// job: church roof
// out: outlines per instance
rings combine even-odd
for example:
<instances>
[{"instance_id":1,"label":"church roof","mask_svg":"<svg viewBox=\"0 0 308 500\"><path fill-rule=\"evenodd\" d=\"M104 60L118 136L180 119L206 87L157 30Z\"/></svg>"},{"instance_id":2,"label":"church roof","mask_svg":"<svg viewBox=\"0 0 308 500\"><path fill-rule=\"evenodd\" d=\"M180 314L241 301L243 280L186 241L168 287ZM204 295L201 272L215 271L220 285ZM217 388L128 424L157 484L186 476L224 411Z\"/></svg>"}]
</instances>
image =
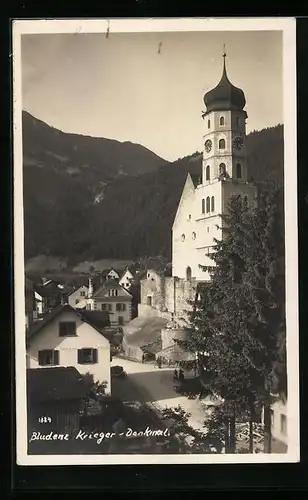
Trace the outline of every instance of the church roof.
<instances>
[{"instance_id":1,"label":"church roof","mask_svg":"<svg viewBox=\"0 0 308 500\"><path fill-rule=\"evenodd\" d=\"M154 347L155 353L161 349L161 329L165 328L167 321L165 318L157 317L145 317L139 316L134 319L123 328L124 332L124 337L126 345L143 347L149 352Z\"/></svg>"},{"instance_id":2,"label":"church roof","mask_svg":"<svg viewBox=\"0 0 308 500\"><path fill-rule=\"evenodd\" d=\"M245 107L246 101L245 96L243 90L236 87L231 83L227 75L225 60L226 55L224 52L223 56L224 60L223 65L223 73L220 81L216 87L208 92L204 96L204 103L206 107L206 113L216 110L241 110Z\"/></svg>"},{"instance_id":3,"label":"church roof","mask_svg":"<svg viewBox=\"0 0 308 500\"><path fill-rule=\"evenodd\" d=\"M191 178L193 183L195 187L196 188L200 183L201 185L201 171L200 169L200 173L196 174L198 173L190 173Z\"/></svg>"}]
</instances>

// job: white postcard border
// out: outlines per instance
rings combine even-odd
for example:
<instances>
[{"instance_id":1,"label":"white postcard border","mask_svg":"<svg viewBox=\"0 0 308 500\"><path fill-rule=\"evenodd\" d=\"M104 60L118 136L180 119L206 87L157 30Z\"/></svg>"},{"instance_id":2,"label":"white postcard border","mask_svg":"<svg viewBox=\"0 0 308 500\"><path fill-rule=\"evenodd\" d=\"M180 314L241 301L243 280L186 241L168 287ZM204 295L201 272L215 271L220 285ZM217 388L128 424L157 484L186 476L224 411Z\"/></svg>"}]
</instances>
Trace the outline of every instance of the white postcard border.
<instances>
[{"instance_id":1,"label":"white postcard border","mask_svg":"<svg viewBox=\"0 0 308 500\"><path fill-rule=\"evenodd\" d=\"M296 99L296 20L292 18L270 18L206 19L202 18L186 19L143 19L39 20L13 20L13 91L14 203L14 297L15 319L16 399L16 445L18 465L85 465L144 464L223 463L283 463L298 462L300 458L299 440L299 391L298 292L298 259L297 188ZM288 425L289 441L288 452L284 454L187 455L27 455L27 438L26 363L24 273L23 181L22 139L21 34L54 33L105 33L109 27L109 33L189 31L270 31L279 30L283 32L283 93L285 208L286 262L286 313L287 335L288 409Z\"/></svg>"}]
</instances>

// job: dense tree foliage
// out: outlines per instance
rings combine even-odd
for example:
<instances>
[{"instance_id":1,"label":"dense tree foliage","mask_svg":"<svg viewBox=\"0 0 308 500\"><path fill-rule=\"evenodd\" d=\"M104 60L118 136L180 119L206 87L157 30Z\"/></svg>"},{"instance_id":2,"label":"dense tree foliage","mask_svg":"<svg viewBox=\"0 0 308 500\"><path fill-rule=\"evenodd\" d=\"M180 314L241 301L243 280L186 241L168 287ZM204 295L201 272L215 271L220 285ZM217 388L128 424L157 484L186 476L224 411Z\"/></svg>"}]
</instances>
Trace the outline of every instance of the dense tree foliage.
<instances>
[{"instance_id":1,"label":"dense tree foliage","mask_svg":"<svg viewBox=\"0 0 308 500\"><path fill-rule=\"evenodd\" d=\"M223 433L227 451L235 453L235 422L249 419L251 423L257 420L260 408L264 408L266 451L270 451L270 423L269 410L273 391L286 394L285 300L284 292L284 226L281 208L283 192L280 185L271 185L260 193L253 206L246 205L239 196L231 198L227 214L222 217L223 239L215 242L215 249L212 254L213 266L205 268L211 272L211 281L199 287L199 298L193 311L191 332L188 341L179 343L186 349L198 354L198 367L201 378L209 391L221 398L222 403L214 412L213 417L217 431L217 421Z\"/></svg>"}]
</instances>

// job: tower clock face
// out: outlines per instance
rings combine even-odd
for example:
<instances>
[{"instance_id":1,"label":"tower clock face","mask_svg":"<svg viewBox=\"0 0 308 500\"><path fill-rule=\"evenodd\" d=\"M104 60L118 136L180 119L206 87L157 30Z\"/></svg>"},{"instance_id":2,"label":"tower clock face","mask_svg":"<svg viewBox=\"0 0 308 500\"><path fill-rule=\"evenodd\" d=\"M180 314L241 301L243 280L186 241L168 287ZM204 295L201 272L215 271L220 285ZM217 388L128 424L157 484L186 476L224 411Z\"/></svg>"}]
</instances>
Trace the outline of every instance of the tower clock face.
<instances>
[{"instance_id":1,"label":"tower clock face","mask_svg":"<svg viewBox=\"0 0 308 500\"><path fill-rule=\"evenodd\" d=\"M208 139L207 141L206 139L205 146L205 150L208 154L211 151L212 147L212 141Z\"/></svg>"},{"instance_id":2,"label":"tower clock face","mask_svg":"<svg viewBox=\"0 0 308 500\"><path fill-rule=\"evenodd\" d=\"M239 137L235 137L233 141L233 146L234 148L239 150L243 148L243 138L238 136Z\"/></svg>"}]
</instances>

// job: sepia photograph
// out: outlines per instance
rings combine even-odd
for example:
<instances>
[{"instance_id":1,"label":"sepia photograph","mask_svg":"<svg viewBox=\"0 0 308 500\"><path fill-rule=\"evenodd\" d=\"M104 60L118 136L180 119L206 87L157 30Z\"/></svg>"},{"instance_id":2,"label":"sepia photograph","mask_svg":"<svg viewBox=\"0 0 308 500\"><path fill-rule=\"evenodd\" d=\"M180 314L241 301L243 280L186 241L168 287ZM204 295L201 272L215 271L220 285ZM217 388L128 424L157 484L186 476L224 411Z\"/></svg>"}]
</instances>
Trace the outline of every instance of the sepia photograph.
<instances>
[{"instance_id":1,"label":"sepia photograph","mask_svg":"<svg viewBox=\"0 0 308 500\"><path fill-rule=\"evenodd\" d=\"M15 325L17 461L19 465L191 463L252 463L299 462L298 313L296 101L296 24L293 18L182 19L15 20L13 26L14 309Z\"/></svg>"}]
</instances>

